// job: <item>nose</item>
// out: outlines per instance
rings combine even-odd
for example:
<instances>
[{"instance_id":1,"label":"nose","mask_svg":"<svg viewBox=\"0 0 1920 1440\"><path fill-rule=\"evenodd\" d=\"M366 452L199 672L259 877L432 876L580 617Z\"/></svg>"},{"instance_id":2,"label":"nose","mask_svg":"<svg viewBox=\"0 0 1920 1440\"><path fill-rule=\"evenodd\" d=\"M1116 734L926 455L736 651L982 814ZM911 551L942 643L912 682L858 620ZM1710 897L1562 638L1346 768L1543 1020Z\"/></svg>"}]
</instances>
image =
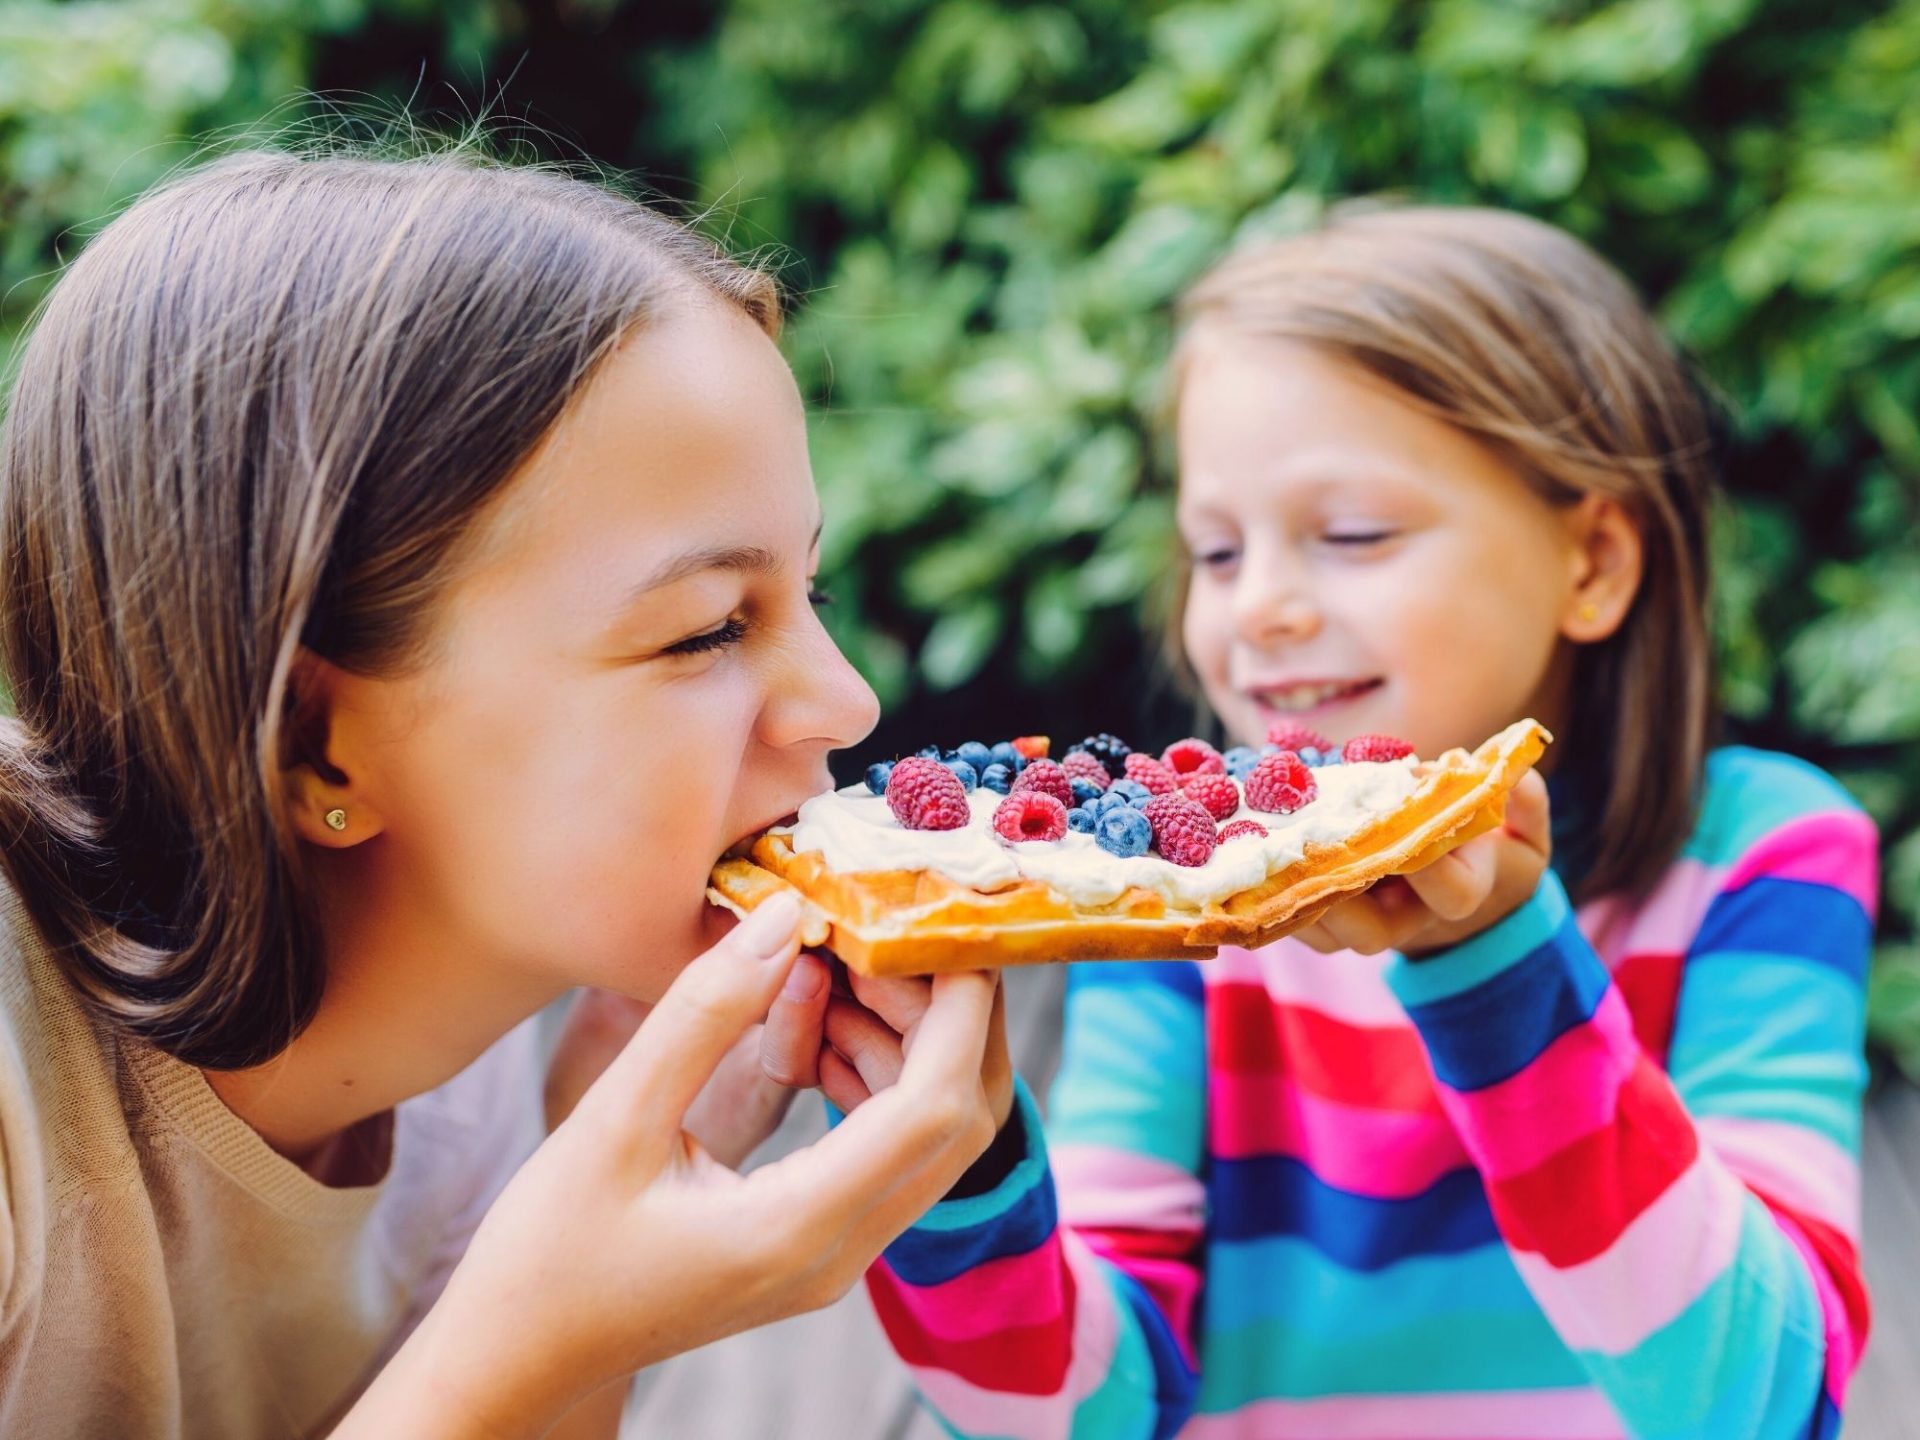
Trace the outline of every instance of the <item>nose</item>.
<instances>
[{"instance_id":1,"label":"nose","mask_svg":"<svg viewBox=\"0 0 1920 1440\"><path fill-rule=\"evenodd\" d=\"M1297 571L1270 556L1247 555L1235 583L1231 603L1231 615L1237 638L1249 646L1261 648L1282 642L1298 642L1313 638L1323 626L1323 612Z\"/></svg>"},{"instance_id":2,"label":"nose","mask_svg":"<svg viewBox=\"0 0 1920 1440\"><path fill-rule=\"evenodd\" d=\"M762 718L762 736L768 744L778 747L813 744L829 749L849 747L867 736L879 721L879 699L816 618L812 616L782 657L785 673L780 676Z\"/></svg>"}]
</instances>

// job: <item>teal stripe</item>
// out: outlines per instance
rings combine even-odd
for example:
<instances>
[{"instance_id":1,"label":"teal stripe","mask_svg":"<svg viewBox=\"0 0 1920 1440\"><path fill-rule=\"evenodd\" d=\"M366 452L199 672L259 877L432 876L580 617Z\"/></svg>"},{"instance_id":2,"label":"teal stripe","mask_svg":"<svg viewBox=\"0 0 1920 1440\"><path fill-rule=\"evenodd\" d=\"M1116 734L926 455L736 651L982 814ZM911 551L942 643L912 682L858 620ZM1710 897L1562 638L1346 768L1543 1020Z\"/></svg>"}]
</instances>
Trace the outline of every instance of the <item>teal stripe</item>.
<instances>
[{"instance_id":1,"label":"teal stripe","mask_svg":"<svg viewBox=\"0 0 1920 1440\"><path fill-rule=\"evenodd\" d=\"M1116 1278L1104 1263L1099 1268L1107 1286L1106 1302L1117 1312L1118 1326L1115 1354L1099 1386L1076 1407L1071 1433L1072 1440L1151 1440L1157 1420L1157 1378L1150 1352L1130 1307L1118 1293Z\"/></svg>"},{"instance_id":2,"label":"teal stripe","mask_svg":"<svg viewBox=\"0 0 1920 1440\"><path fill-rule=\"evenodd\" d=\"M915 1230L943 1232L982 1226L1006 1213L1048 1178L1048 1164L1040 1113L1024 1081L1016 1076L1014 1094L1025 1128L1028 1152L998 1186L982 1195L940 1202L916 1222Z\"/></svg>"},{"instance_id":3,"label":"teal stripe","mask_svg":"<svg viewBox=\"0 0 1920 1440\"><path fill-rule=\"evenodd\" d=\"M1201 1166L1204 1137L1206 1081L1204 1019L1199 1006L1166 988L1141 986L1085 989L1069 994L1061 1071L1050 1094L1049 1143L1055 1147L1068 1144L1101 1145L1151 1157L1196 1174Z\"/></svg>"},{"instance_id":4,"label":"teal stripe","mask_svg":"<svg viewBox=\"0 0 1920 1440\"><path fill-rule=\"evenodd\" d=\"M1585 1356L1631 1434L1666 1436L1798 1436L1815 1410L1824 1362L1823 1323L1813 1285L1798 1255L1756 1198L1747 1195L1743 1204L1740 1241L1733 1264L1683 1313L1623 1357Z\"/></svg>"},{"instance_id":5,"label":"teal stripe","mask_svg":"<svg viewBox=\"0 0 1920 1440\"><path fill-rule=\"evenodd\" d=\"M1359 1339L1326 1336L1315 1322L1306 1328L1272 1320L1232 1330L1209 1330L1204 1339L1199 1408L1204 1414L1231 1411L1264 1399L1304 1399L1337 1394L1373 1395L1554 1388L1590 1384L1585 1367L1555 1334L1537 1307L1522 1311L1459 1310L1443 1316L1426 1316L1383 1327Z\"/></svg>"},{"instance_id":6,"label":"teal stripe","mask_svg":"<svg viewBox=\"0 0 1920 1440\"><path fill-rule=\"evenodd\" d=\"M1230 1331L1270 1321L1296 1320L1323 1334L1351 1340L1392 1329L1410 1315L1439 1316L1451 1311L1531 1311L1537 1308L1503 1244L1495 1243L1454 1255L1417 1257L1373 1271L1356 1271L1340 1264L1306 1240L1292 1235L1251 1241L1216 1243L1210 1249L1204 1304L1207 1330Z\"/></svg>"},{"instance_id":7,"label":"teal stripe","mask_svg":"<svg viewBox=\"0 0 1920 1440\"><path fill-rule=\"evenodd\" d=\"M1409 1007L1430 1004L1477 987L1515 965L1557 933L1570 917L1570 906L1558 876L1546 871L1533 896L1503 920L1456 946L1416 962L1395 954L1384 973L1401 1004Z\"/></svg>"},{"instance_id":8,"label":"teal stripe","mask_svg":"<svg viewBox=\"0 0 1920 1440\"><path fill-rule=\"evenodd\" d=\"M1822 770L1795 757L1739 746L1716 751L1707 759L1701 817L1682 854L1713 866L1734 862L1768 834L1805 815L1860 808L1847 792Z\"/></svg>"},{"instance_id":9,"label":"teal stripe","mask_svg":"<svg viewBox=\"0 0 1920 1440\"><path fill-rule=\"evenodd\" d=\"M1832 969L1766 953L1716 952L1689 960L1683 975L1668 1066L1678 1092L1691 1113L1776 1120L1807 1126L1855 1155L1859 1153L1862 1097L1866 1083L1864 996L1849 978Z\"/></svg>"}]
</instances>

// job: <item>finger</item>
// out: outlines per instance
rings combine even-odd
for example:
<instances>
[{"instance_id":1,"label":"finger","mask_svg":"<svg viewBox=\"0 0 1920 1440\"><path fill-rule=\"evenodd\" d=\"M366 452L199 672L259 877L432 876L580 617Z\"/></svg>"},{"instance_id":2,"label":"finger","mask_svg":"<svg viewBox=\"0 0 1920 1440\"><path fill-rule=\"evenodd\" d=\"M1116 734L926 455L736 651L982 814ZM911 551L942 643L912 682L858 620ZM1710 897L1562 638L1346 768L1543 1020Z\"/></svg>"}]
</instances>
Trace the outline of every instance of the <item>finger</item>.
<instances>
[{"instance_id":1,"label":"finger","mask_svg":"<svg viewBox=\"0 0 1920 1440\"><path fill-rule=\"evenodd\" d=\"M864 1102L870 1099L872 1093L861 1078L857 1070L843 1057L831 1048L822 1046L816 1062L820 1080L820 1088L827 1099L844 1113L849 1115Z\"/></svg>"},{"instance_id":2,"label":"finger","mask_svg":"<svg viewBox=\"0 0 1920 1440\"><path fill-rule=\"evenodd\" d=\"M1455 849L1421 870L1401 877L1404 884L1435 915L1444 920L1462 920L1473 914L1484 904L1492 890L1498 867L1498 848L1507 841L1496 832L1478 837Z\"/></svg>"},{"instance_id":3,"label":"finger","mask_svg":"<svg viewBox=\"0 0 1920 1440\"><path fill-rule=\"evenodd\" d=\"M1504 828L1541 856L1551 858L1551 815L1547 788L1544 780L1536 770L1529 770L1508 795Z\"/></svg>"},{"instance_id":4,"label":"finger","mask_svg":"<svg viewBox=\"0 0 1920 1440\"><path fill-rule=\"evenodd\" d=\"M829 1045L855 1069L870 1093L892 1087L899 1080L904 1060L901 1038L887 1023L858 1004L836 998L826 1007L825 1034Z\"/></svg>"},{"instance_id":5,"label":"finger","mask_svg":"<svg viewBox=\"0 0 1920 1440\"><path fill-rule=\"evenodd\" d=\"M959 1082L953 1077L965 1077L968 1082L977 1082L984 1060L999 983L998 972L962 971L933 976L929 986L930 1003L915 1029L902 1080L913 1079L917 1085L930 1087Z\"/></svg>"},{"instance_id":6,"label":"finger","mask_svg":"<svg viewBox=\"0 0 1920 1440\"><path fill-rule=\"evenodd\" d=\"M715 945L682 970L632 1038L576 1108L576 1115L589 1110L641 1138L677 1141L686 1109L745 1030L765 1016L797 953L798 901L783 893L765 901Z\"/></svg>"},{"instance_id":7,"label":"finger","mask_svg":"<svg viewBox=\"0 0 1920 1440\"><path fill-rule=\"evenodd\" d=\"M870 977L849 971L852 994L868 1009L873 1012L900 1034L905 1035L917 1025L931 1003L931 984L927 979L918 977Z\"/></svg>"},{"instance_id":8,"label":"finger","mask_svg":"<svg viewBox=\"0 0 1920 1440\"><path fill-rule=\"evenodd\" d=\"M1363 954L1376 954L1391 947L1391 939L1379 904L1370 893L1350 898L1330 908L1322 918L1321 927L1343 948Z\"/></svg>"},{"instance_id":9,"label":"finger","mask_svg":"<svg viewBox=\"0 0 1920 1440\"><path fill-rule=\"evenodd\" d=\"M769 1011L762 1037L760 1063L767 1076L778 1084L797 1089L814 1088L819 1082L817 1059L821 1046L825 1014L831 994L831 978L827 964L818 955L800 954Z\"/></svg>"}]
</instances>

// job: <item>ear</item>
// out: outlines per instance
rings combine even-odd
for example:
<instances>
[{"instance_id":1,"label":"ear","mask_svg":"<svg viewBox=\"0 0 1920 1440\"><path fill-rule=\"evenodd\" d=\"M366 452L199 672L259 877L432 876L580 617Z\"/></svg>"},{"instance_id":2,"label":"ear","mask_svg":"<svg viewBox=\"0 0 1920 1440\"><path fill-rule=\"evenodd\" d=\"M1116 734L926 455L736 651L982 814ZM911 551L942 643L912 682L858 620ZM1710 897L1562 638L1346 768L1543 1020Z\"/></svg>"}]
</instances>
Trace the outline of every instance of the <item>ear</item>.
<instances>
[{"instance_id":1,"label":"ear","mask_svg":"<svg viewBox=\"0 0 1920 1440\"><path fill-rule=\"evenodd\" d=\"M288 709L282 747L282 783L296 833L305 841L329 849L347 849L380 834L384 823L372 793L364 760L365 744L353 708L344 702L352 677L304 648L296 657L288 693Z\"/></svg>"},{"instance_id":2,"label":"ear","mask_svg":"<svg viewBox=\"0 0 1920 1440\"><path fill-rule=\"evenodd\" d=\"M1564 513L1569 530L1570 586L1559 629L1565 638L1579 644L1597 643L1615 635L1630 610L1644 574L1644 545L1639 525L1616 498L1590 491Z\"/></svg>"}]
</instances>

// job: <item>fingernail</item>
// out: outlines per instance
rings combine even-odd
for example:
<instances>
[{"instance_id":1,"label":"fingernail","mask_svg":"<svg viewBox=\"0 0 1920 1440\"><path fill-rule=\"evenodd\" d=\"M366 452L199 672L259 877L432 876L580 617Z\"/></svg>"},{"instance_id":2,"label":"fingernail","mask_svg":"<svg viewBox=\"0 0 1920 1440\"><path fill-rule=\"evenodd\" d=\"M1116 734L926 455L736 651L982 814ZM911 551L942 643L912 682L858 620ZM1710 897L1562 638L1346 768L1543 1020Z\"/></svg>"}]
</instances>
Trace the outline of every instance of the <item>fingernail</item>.
<instances>
[{"instance_id":1,"label":"fingernail","mask_svg":"<svg viewBox=\"0 0 1920 1440\"><path fill-rule=\"evenodd\" d=\"M826 977L824 967L817 964L807 964L804 955L790 972L783 986L783 993L786 998L797 1001L807 1001L816 997L820 992Z\"/></svg>"},{"instance_id":2,"label":"fingernail","mask_svg":"<svg viewBox=\"0 0 1920 1440\"><path fill-rule=\"evenodd\" d=\"M793 935L799 919L799 900L792 892L782 891L764 901L752 911L733 932L735 942L746 954L758 958L771 958L784 952Z\"/></svg>"}]
</instances>

